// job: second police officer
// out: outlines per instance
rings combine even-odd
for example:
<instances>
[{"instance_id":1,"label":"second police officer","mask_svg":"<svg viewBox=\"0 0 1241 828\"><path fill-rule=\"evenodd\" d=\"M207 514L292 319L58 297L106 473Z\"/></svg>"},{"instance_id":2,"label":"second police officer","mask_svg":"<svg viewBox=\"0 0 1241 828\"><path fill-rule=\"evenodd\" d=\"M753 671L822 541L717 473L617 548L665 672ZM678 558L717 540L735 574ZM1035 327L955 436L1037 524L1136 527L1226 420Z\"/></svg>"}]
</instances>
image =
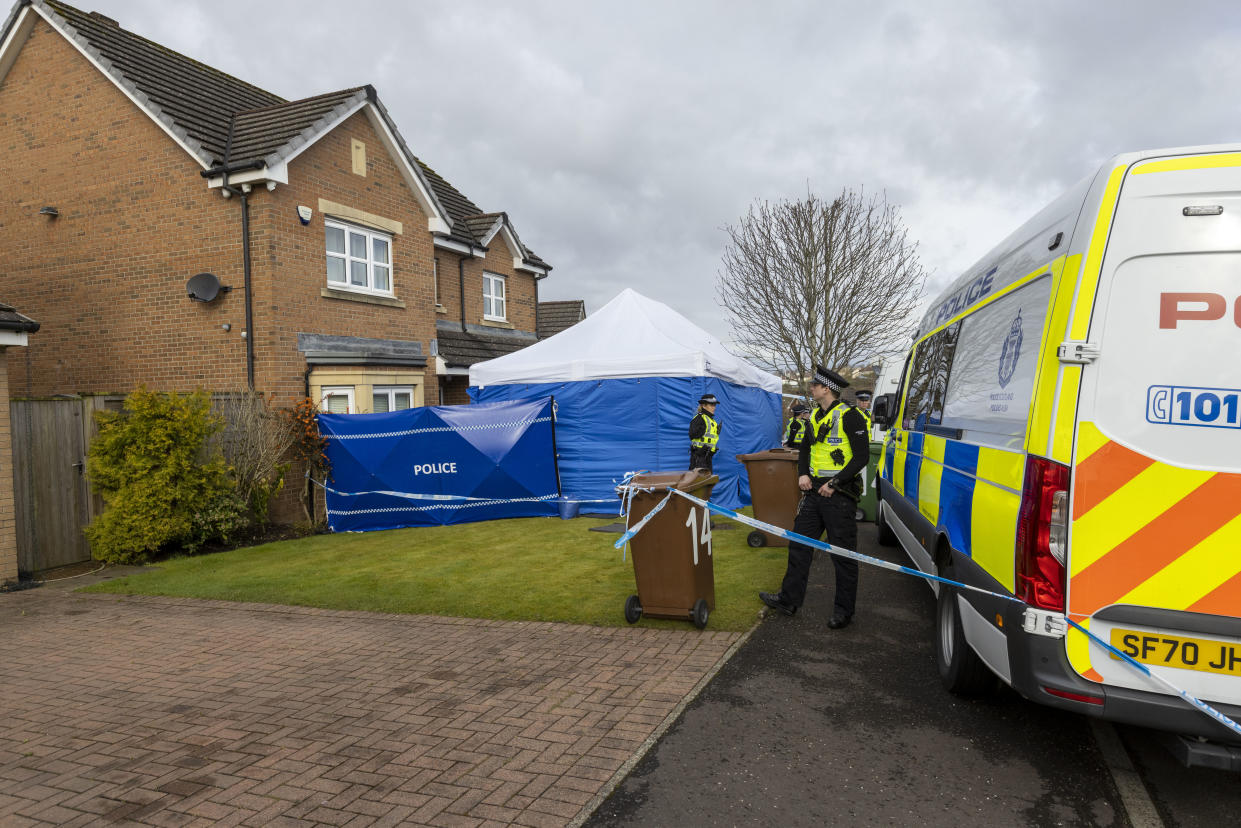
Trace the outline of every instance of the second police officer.
<instances>
[{"instance_id":1,"label":"second police officer","mask_svg":"<svg viewBox=\"0 0 1241 828\"><path fill-rule=\"evenodd\" d=\"M809 410L804 402L797 400L790 405L790 418L782 445L786 447L795 448L799 447L805 435L808 425Z\"/></svg>"},{"instance_id":2,"label":"second police officer","mask_svg":"<svg viewBox=\"0 0 1241 828\"><path fill-rule=\"evenodd\" d=\"M706 394L699 399L699 410L691 420L689 426L690 452L689 469L701 468L712 472L713 459L718 447L720 424L714 416L719 400L712 394Z\"/></svg>"},{"instance_id":3,"label":"second police officer","mask_svg":"<svg viewBox=\"0 0 1241 828\"><path fill-rule=\"evenodd\" d=\"M798 484L803 493L793 528L794 533L817 539L826 533L828 543L852 551L857 549L856 509L862 492L862 476L869 460L869 438L865 418L858 410L841 402L839 393L849 385L844 377L817 364L810 388L816 406L809 419L809 427L800 447ZM787 567L780 591L776 593L760 592L760 599L771 608L792 616L804 602L813 551L810 547L790 540ZM855 611L858 573L858 561L832 555L836 581L834 607L827 625L833 630L849 626Z\"/></svg>"}]
</instances>

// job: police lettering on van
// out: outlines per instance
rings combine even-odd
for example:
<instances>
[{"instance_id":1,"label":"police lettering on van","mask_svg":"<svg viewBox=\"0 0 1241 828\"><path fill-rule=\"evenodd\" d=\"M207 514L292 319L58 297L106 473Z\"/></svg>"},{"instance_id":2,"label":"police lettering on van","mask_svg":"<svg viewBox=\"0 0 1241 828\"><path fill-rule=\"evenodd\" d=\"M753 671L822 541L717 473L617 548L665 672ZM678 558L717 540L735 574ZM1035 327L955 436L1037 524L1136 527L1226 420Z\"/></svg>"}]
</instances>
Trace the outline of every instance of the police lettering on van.
<instances>
[{"instance_id":1,"label":"police lettering on van","mask_svg":"<svg viewBox=\"0 0 1241 828\"><path fill-rule=\"evenodd\" d=\"M890 425L880 460L877 525L881 542L901 545L920 569L1018 599L1007 601L937 585L936 655L943 684L954 692L982 692L998 677L1032 700L1093 715L1191 735L1184 754L1206 762L1208 740L1236 743L1236 734L1064 622L1065 617L1149 667L1152 673L1236 720L1241 714L1241 423L1241 318L1236 279L1241 263L1241 146L1119 155L1029 220L946 290L919 324L896 394L881 403Z\"/></svg>"}]
</instances>

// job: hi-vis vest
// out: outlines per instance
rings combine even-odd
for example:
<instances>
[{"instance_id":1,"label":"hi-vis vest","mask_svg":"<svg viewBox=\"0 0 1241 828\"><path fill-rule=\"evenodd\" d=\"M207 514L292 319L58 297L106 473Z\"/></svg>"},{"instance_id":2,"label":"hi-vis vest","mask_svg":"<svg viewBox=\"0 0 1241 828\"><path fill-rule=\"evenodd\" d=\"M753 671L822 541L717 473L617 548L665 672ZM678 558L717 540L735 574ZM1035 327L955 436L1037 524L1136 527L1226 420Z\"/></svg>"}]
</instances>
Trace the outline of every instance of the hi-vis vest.
<instances>
[{"instance_id":1,"label":"hi-vis vest","mask_svg":"<svg viewBox=\"0 0 1241 828\"><path fill-rule=\"evenodd\" d=\"M691 446L694 448L706 448L713 452L717 451L717 447L719 436L719 427L717 422L709 415L705 412L699 412L704 422L705 430L702 436L698 439L691 440Z\"/></svg>"},{"instance_id":2,"label":"hi-vis vest","mask_svg":"<svg viewBox=\"0 0 1241 828\"><path fill-rule=\"evenodd\" d=\"M784 439L782 444L788 446L791 444L799 447L806 433L807 425L807 421L794 416L790 421L787 427Z\"/></svg>"},{"instance_id":3,"label":"hi-vis vest","mask_svg":"<svg viewBox=\"0 0 1241 828\"><path fill-rule=\"evenodd\" d=\"M857 408L856 410L862 415L865 421L867 432L868 441L873 430L873 418L871 413L868 409Z\"/></svg>"},{"instance_id":4,"label":"hi-vis vest","mask_svg":"<svg viewBox=\"0 0 1241 828\"><path fill-rule=\"evenodd\" d=\"M842 420L845 413L852 409L846 404L839 403L825 413L816 405L809 419L811 431L810 466L811 475L817 477L832 477L847 465L852 458L852 448L843 430ZM839 449L841 458L838 462L831 454Z\"/></svg>"}]
</instances>

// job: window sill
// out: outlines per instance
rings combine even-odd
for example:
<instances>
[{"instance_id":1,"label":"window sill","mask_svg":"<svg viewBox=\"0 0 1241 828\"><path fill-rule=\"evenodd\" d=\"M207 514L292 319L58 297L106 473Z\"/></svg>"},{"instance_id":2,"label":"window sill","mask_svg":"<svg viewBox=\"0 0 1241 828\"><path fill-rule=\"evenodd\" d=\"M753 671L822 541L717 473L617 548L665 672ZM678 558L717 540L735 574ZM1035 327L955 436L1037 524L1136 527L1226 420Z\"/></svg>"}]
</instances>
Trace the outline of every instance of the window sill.
<instances>
[{"instance_id":1,"label":"window sill","mask_svg":"<svg viewBox=\"0 0 1241 828\"><path fill-rule=\"evenodd\" d=\"M446 314L447 310L444 306L440 304L436 304L435 307L436 313L442 314Z\"/></svg>"},{"instance_id":2,"label":"window sill","mask_svg":"<svg viewBox=\"0 0 1241 828\"><path fill-rule=\"evenodd\" d=\"M480 321L481 326L510 329L516 329L512 322L484 319Z\"/></svg>"},{"instance_id":3,"label":"window sill","mask_svg":"<svg viewBox=\"0 0 1241 828\"><path fill-rule=\"evenodd\" d=\"M327 287L321 287L321 296L328 298L401 308L406 308L406 303L394 297L387 297Z\"/></svg>"}]
</instances>

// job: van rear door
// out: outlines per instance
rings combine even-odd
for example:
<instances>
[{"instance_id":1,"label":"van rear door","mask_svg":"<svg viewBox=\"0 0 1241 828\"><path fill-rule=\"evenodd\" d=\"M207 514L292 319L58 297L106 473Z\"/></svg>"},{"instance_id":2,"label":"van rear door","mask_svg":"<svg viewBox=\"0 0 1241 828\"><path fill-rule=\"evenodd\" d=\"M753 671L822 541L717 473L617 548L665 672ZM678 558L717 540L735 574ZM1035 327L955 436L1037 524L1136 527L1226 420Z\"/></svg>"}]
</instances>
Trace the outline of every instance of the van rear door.
<instances>
[{"instance_id":1,"label":"van rear door","mask_svg":"<svg viewBox=\"0 0 1241 828\"><path fill-rule=\"evenodd\" d=\"M1138 161L1124 175L1090 317L1088 342L1099 347L1098 357L1082 369L1073 457L1068 570L1068 610L1072 618L1184 689L1208 701L1237 701L1241 692L1241 428L1241 155L1203 155ZM1065 640L1070 662L1081 676L1105 684L1168 692L1075 631ZM1074 313L1083 313L1090 298L1081 294Z\"/></svg>"}]
</instances>

